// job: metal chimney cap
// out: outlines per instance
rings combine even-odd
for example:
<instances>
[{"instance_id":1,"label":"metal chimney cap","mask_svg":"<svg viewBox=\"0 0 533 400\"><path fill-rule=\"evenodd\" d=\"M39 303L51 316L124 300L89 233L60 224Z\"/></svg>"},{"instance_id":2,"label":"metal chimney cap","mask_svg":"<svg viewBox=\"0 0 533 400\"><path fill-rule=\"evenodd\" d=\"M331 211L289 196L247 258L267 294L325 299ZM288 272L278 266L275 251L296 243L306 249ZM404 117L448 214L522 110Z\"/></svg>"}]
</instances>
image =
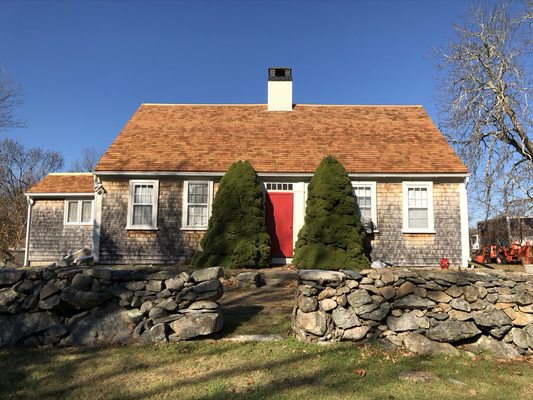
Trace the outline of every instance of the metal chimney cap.
<instances>
[{"instance_id":1,"label":"metal chimney cap","mask_svg":"<svg viewBox=\"0 0 533 400\"><path fill-rule=\"evenodd\" d=\"M268 70L268 80L271 81L292 81L292 68L288 67L269 67Z\"/></svg>"}]
</instances>

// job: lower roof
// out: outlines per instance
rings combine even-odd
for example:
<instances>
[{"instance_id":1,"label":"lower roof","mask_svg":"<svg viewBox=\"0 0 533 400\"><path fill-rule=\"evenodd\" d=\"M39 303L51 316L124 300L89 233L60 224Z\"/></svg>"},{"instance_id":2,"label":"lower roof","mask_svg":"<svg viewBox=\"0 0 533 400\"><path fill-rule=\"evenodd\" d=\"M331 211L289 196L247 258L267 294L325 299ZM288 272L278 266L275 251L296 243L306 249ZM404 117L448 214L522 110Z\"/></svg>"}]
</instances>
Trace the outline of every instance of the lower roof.
<instances>
[{"instance_id":1,"label":"lower roof","mask_svg":"<svg viewBox=\"0 0 533 400\"><path fill-rule=\"evenodd\" d=\"M94 194L93 173L51 173L29 189L26 193L30 195L43 194Z\"/></svg>"}]
</instances>

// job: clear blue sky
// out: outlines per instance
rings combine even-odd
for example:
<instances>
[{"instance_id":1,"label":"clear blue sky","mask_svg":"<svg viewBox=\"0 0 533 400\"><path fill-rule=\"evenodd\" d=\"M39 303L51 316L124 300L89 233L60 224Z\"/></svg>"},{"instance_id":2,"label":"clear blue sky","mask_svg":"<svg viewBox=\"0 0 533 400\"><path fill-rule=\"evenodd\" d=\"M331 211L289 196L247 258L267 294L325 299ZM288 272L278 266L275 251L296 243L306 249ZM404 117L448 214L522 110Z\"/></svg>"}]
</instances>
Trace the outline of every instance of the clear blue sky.
<instances>
[{"instance_id":1,"label":"clear blue sky","mask_svg":"<svg viewBox=\"0 0 533 400\"><path fill-rule=\"evenodd\" d=\"M6 134L30 146L39 146L60 151L65 156L67 168L84 147L107 148L136 109L142 102L163 103L266 103L266 71L268 66L292 66L294 76L294 103L354 104L422 104L437 124L435 71L431 59L431 48L445 44L453 35L452 26L472 3L458 0L404 1L128 1L19 1L1 0L0 7L0 64L25 91L24 104L19 109L19 115L26 123L26 128L13 130Z\"/></svg>"}]
</instances>

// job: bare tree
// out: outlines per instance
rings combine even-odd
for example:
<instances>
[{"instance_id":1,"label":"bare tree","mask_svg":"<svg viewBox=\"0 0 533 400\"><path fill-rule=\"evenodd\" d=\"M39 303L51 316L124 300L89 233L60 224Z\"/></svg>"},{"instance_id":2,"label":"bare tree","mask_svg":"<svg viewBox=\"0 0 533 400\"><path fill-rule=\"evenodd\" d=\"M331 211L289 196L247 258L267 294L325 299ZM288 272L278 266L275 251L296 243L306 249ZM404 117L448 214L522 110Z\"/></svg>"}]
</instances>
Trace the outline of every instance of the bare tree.
<instances>
[{"instance_id":1,"label":"bare tree","mask_svg":"<svg viewBox=\"0 0 533 400\"><path fill-rule=\"evenodd\" d=\"M481 215L486 218L503 213L508 216L533 212L533 143L531 135L532 123L530 103L532 91L531 80L531 62L532 38L533 2L529 2L523 11L512 15L512 7L504 3L491 6L483 5L472 9L461 25L455 26L456 38L446 49L438 51L441 88L440 101L444 132L472 173L470 189L471 199Z\"/></svg>"},{"instance_id":2,"label":"bare tree","mask_svg":"<svg viewBox=\"0 0 533 400\"><path fill-rule=\"evenodd\" d=\"M71 170L77 172L93 172L98 162L103 155L104 151L93 148L84 148L81 152L81 158L76 160L72 163Z\"/></svg>"},{"instance_id":3,"label":"bare tree","mask_svg":"<svg viewBox=\"0 0 533 400\"><path fill-rule=\"evenodd\" d=\"M27 212L27 203L24 194L28 189L39 181L50 172L57 171L63 167L63 158L59 152L47 151L40 148L31 148L27 149L21 144L11 139L2 139L0 143L0 250L4 251L10 248L19 246L24 237Z\"/></svg>"},{"instance_id":4,"label":"bare tree","mask_svg":"<svg viewBox=\"0 0 533 400\"><path fill-rule=\"evenodd\" d=\"M20 86L12 82L6 72L0 67L0 132L15 127L20 127L23 125L20 119L17 118L15 112L16 107L21 104L21 94L22 94Z\"/></svg>"}]
</instances>

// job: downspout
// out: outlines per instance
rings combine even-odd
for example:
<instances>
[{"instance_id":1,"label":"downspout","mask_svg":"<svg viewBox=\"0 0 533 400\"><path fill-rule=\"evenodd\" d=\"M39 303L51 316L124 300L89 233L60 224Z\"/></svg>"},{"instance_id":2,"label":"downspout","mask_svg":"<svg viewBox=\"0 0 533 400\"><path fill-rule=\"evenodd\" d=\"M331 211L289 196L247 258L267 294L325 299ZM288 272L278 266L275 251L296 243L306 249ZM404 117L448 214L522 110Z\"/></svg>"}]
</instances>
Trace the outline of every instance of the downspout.
<instances>
[{"instance_id":1,"label":"downspout","mask_svg":"<svg viewBox=\"0 0 533 400\"><path fill-rule=\"evenodd\" d=\"M93 224L92 245L93 249L93 259L95 264L99 263L100 243L101 227L102 199L105 190L101 181L99 177L93 174L93 181L95 197L94 201Z\"/></svg>"},{"instance_id":2,"label":"downspout","mask_svg":"<svg viewBox=\"0 0 533 400\"><path fill-rule=\"evenodd\" d=\"M29 265L29 254L30 242L31 224L32 210L34 202L34 201L28 194L27 198L28 208L27 214L26 239L25 251L24 262L24 267L30 266Z\"/></svg>"}]
</instances>

